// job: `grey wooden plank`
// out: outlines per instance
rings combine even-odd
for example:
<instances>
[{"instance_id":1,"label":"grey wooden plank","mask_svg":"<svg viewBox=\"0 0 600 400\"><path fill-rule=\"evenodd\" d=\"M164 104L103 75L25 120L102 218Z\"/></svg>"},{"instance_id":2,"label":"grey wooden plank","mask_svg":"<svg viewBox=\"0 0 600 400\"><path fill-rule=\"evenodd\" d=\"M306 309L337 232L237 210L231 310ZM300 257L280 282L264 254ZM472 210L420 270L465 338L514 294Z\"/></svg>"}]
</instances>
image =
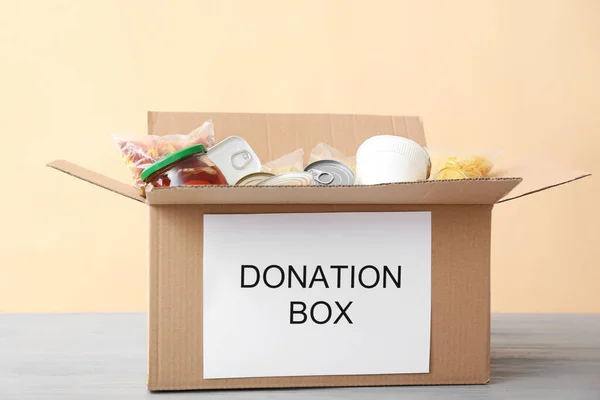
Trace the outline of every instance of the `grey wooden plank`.
<instances>
[{"instance_id":1,"label":"grey wooden plank","mask_svg":"<svg viewBox=\"0 0 600 400\"><path fill-rule=\"evenodd\" d=\"M481 399L581 399L600 400L600 315L497 314L492 317L492 383L482 386L452 386L318 389L189 392L151 394L145 389L146 371L146 314L132 313L128 314L12 314L0 315L0 399L194 399L310 399L321 400L344 399Z\"/></svg>"}]
</instances>

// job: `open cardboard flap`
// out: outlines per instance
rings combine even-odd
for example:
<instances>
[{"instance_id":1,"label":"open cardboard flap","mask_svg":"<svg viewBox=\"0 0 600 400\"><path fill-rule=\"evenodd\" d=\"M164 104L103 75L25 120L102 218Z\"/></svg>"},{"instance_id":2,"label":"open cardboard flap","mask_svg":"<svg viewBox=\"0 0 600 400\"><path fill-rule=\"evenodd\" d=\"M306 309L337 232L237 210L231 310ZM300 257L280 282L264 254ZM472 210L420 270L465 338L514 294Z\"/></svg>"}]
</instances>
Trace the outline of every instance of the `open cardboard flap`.
<instances>
[{"instance_id":1,"label":"open cardboard flap","mask_svg":"<svg viewBox=\"0 0 600 400\"><path fill-rule=\"evenodd\" d=\"M498 177L520 176L523 182L498 202L501 203L519 198L565 184L590 176L592 174L570 168L543 160L536 160L536 161L518 166L506 168L500 168L491 175Z\"/></svg>"},{"instance_id":2,"label":"open cardboard flap","mask_svg":"<svg viewBox=\"0 0 600 400\"><path fill-rule=\"evenodd\" d=\"M147 192L147 198L142 197L138 189L134 187L64 160L57 160L46 164L50 167L80 179L137 201L153 205L184 204L491 204L500 203L526 196L586 177L590 174L572 170L561 169L549 164L515 168L502 171L502 174L513 173L518 177L500 177L484 179L412 182L369 186L350 186L270 187L202 186L198 187L150 188Z\"/></svg>"},{"instance_id":3,"label":"open cardboard flap","mask_svg":"<svg viewBox=\"0 0 600 400\"><path fill-rule=\"evenodd\" d=\"M301 187L198 187L156 188L148 190L146 199L141 196L138 189L134 187L63 160L59 160L47 164L51 167L132 199L152 205L181 204L491 204L512 200L585 177L589 174L547 163L536 162L524 167L498 169L490 179L413 182L371 186ZM261 160L267 162L300 148L304 149L306 162L312 148L323 141L348 155L354 155L359 145L369 137L379 134L392 134L409 138L422 145L426 145L422 121L417 117L360 115L294 114L207 113L185 112L149 112L148 117L148 133L154 135L187 134L210 118L214 123L217 142L231 135L241 136L249 142Z\"/></svg>"},{"instance_id":4,"label":"open cardboard flap","mask_svg":"<svg viewBox=\"0 0 600 400\"><path fill-rule=\"evenodd\" d=\"M116 180L64 160L56 160L46 164L47 166L103 188L140 202L146 202L145 198L141 196L140 191L135 187Z\"/></svg>"},{"instance_id":5,"label":"open cardboard flap","mask_svg":"<svg viewBox=\"0 0 600 400\"><path fill-rule=\"evenodd\" d=\"M50 167L80 179L137 201L153 205L186 204L495 204L522 181L518 178L507 178L472 180L438 181L427 181L367 186L342 186L328 187L322 186L300 187L257 187L211 186L167 188L150 188L147 192L147 198L142 197L137 188L63 160L57 160L47 164Z\"/></svg>"}]
</instances>

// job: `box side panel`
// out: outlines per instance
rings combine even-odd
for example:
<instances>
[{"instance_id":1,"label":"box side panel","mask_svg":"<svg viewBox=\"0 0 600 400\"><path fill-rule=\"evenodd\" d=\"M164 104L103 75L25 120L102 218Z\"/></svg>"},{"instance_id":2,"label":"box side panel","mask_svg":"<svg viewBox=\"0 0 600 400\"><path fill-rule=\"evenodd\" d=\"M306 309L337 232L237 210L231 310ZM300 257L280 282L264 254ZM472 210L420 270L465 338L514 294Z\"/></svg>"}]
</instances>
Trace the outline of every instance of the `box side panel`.
<instances>
[{"instance_id":1,"label":"box side panel","mask_svg":"<svg viewBox=\"0 0 600 400\"><path fill-rule=\"evenodd\" d=\"M150 337L148 386L150 390L170 388L190 388L196 385L198 378L202 376L202 270L201 266L202 254L202 209L198 207L188 208L174 206L162 207L152 206L150 210L151 243L150 250L150 302L149 317Z\"/></svg>"},{"instance_id":2,"label":"box side panel","mask_svg":"<svg viewBox=\"0 0 600 400\"><path fill-rule=\"evenodd\" d=\"M160 251L159 244L159 215L157 207L153 206L148 206L149 226L149 243L148 274L149 289L148 300L148 373L147 377L148 387L152 388L159 385L158 378L159 359L158 354L159 341L158 337L159 333L159 313L158 304L160 295L159 291L158 270L158 256Z\"/></svg>"},{"instance_id":3,"label":"box side panel","mask_svg":"<svg viewBox=\"0 0 600 400\"><path fill-rule=\"evenodd\" d=\"M191 206L156 206L150 215L156 230L154 245L154 263L151 267L157 279L151 287L150 319L156 327L155 340L150 342L151 363L149 385L150 390L178 390L291 387L409 385L432 384L486 384L489 379L490 314L490 249L491 206L375 206L371 205L271 206ZM220 379L202 379L202 235L204 214L305 212L380 212L384 211L432 211L432 309L431 366L429 374L369 375Z\"/></svg>"},{"instance_id":4,"label":"box side panel","mask_svg":"<svg viewBox=\"0 0 600 400\"><path fill-rule=\"evenodd\" d=\"M315 186L293 187L271 187L265 186L251 187L229 186L212 186L164 188L152 188L147 192L148 204L157 205L190 204L206 205L211 204L301 204L305 205L324 204L338 205L345 204L430 204L463 204L494 204L519 184L520 179L501 179L499 180L470 180L424 181L366 186Z\"/></svg>"}]
</instances>

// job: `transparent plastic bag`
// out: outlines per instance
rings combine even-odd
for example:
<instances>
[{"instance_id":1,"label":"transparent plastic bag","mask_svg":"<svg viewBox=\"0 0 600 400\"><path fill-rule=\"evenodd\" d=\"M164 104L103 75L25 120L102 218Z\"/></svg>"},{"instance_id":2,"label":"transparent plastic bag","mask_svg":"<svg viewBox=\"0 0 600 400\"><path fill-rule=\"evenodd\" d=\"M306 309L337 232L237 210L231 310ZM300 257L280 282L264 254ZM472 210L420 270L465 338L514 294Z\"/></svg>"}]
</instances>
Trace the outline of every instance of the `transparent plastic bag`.
<instances>
[{"instance_id":1,"label":"transparent plastic bag","mask_svg":"<svg viewBox=\"0 0 600 400\"><path fill-rule=\"evenodd\" d=\"M352 169L356 175L356 156L347 156L339 150L325 143L320 143L314 147L310 154L309 159L309 163L310 163L322 160L334 160L343 163Z\"/></svg>"},{"instance_id":2,"label":"transparent plastic bag","mask_svg":"<svg viewBox=\"0 0 600 400\"><path fill-rule=\"evenodd\" d=\"M143 191L144 183L141 178L141 173L149 166L174 152L193 145L200 144L206 145L207 149L215 144L214 124L210 119L197 128L188 134L177 134L161 136L153 135L141 136L125 136L113 135L112 138L120 153L123 160L130 171L134 180L134 185Z\"/></svg>"},{"instance_id":3,"label":"transparent plastic bag","mask_svg":"<svg viewBox=\"0 0 600 400\"><path fill-rule=\"evenodd\" d=\"M430 157L431 163L431 173L429 179L434 180L461 179L469 179L486 178L490 176L502 155L502 151L497 149L492 149L483 151L465 152L460 152L447 149L434 148L428 147L426 149Z\"/></svg>"},{"instance_id":4,"label":"transparent plastic bag","mask_svg":"<svg viewBox=\"0 0 600 400\"><path fill-rule=\"evenodd\" d=\"M275 160L269 162L262 165L262 172L272 173L272 174L276 175L289 172L294 172L303 171L304 167L304 153L303 149L298 149L291 153L285 155Z\"/></svg>"}]
</instances>

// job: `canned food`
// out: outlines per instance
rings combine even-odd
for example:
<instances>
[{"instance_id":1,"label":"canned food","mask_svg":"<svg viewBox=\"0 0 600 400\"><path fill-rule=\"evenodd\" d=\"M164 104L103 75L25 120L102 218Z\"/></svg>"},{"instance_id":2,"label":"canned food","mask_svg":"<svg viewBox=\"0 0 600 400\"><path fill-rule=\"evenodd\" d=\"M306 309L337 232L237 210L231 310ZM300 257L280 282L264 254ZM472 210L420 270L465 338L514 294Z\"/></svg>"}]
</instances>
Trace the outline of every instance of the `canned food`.
<instances>
[{"instance_id":1,"label":"canned food","mask_svg":"<svg viewBox=\"0 0 600 400\"><path fill-rule=\"evenodd\" d=\"M235 185L238 186L256 186L265 180L275 176L275 175L270 173L264 172L259 172L255 173L252 173L245 176L240 179Z\"/></svg>"},{"instance_id":2,"label":"canned food","mask_svg":"<svg viewBox=\"0 0 600 400\"><path fill-rule=\"evenodd\" d=\"M322 160L311 163L304 170L312 174L315 184L322 185L353 185L355 182L355 176L351 168L341 162L333 160Z\"/></svg>"},{"instance_id":3,"label":"canned food","mask_svg":"<svg viewBox=\"0 0 600 400\"><path fill-rule=\"evenodd\" d=\"M261 171L261 163L258 157L247 141L238 136L230 136L215 145L208 150L207 156L214 164L218 166L229 184L233 185L243 177L249 174Z\"/></svg>"},{"instance_id":4,"label":"canned food","mask_svg":"<svg viewBox=\"0 0 600 400\"><path fill-rule=\"evenodd\" d=\"M306 172L290 172L274 176L259 183L257 186L306 186L313 185L313 174Z\"/></svg>"}]
</instances>

